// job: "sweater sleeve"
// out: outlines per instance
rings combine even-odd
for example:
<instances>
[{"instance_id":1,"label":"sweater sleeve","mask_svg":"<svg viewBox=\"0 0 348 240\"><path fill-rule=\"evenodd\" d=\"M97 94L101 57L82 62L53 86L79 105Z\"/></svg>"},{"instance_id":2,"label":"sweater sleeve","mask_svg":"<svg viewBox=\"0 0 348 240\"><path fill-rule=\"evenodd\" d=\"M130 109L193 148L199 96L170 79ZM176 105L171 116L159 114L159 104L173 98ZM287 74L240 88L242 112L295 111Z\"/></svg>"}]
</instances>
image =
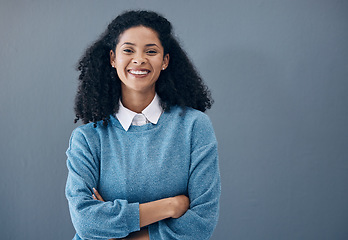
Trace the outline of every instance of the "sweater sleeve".
<instances>
[{"instance_id":1,"label":"sweater sleeve","mask_svg":"<svg viewBox=\"0 0 348 240\"><path fill-rule=\"evenodd\" d=\"M192 132L192 141L191 160L189 174L188 189L188 193L190 201L190 207L184 215L177 219L170 218L158 222L149 226L149 234L151 240L169 239L192 240L198 239L202 240L210 238L217 224L219 212L219 200L221 191L220 176L218 161L217 143L212 125L208 117L204 114L194 125Z\"/></svg>"},{"instance_id":2,"label":"sweater sleeve","mask_svg":"<svg viewBox=\"0 0 348 240\"><path fill-rule=\"evenodd\" d=\"M68 175L65 192L69 205L70 215L75 229L79 237L83 239L100 239L121 238L127 236L129 233L140 230L139 221L139 203L128 203L127 200L117 199L113 201L102 202L92 198L93 193L92 188L97 186L99 178L99 165L98 158L95 153L91 151L91 148L88 143L94 140L87 141L85 134L77 128L72 134L70 139L68 151L66 151L67 159Z\"/></svg>"}]
</instances>

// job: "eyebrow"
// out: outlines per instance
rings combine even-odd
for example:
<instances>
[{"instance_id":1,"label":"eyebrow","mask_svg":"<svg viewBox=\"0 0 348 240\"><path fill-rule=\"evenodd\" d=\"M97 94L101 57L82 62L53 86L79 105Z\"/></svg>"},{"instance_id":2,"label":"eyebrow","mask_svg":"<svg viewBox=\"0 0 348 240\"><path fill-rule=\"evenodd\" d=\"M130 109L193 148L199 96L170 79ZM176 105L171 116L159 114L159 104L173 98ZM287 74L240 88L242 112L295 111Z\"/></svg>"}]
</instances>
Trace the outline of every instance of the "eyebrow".
<instances>
[{"instance_id":1,"label":"eyebrow","mask_svg":"<svg viewBox=\"0 0 348 240\"><path fill-rule=\"evenodd\" d=\"M130 42L126 42L124 43L120 46L125 45L130 45L135 46L136 44ZM151 43L152 44L147 44L144 46L149 47L154 46L159 47L157 44Z\"/></svg>"}]
</instances>

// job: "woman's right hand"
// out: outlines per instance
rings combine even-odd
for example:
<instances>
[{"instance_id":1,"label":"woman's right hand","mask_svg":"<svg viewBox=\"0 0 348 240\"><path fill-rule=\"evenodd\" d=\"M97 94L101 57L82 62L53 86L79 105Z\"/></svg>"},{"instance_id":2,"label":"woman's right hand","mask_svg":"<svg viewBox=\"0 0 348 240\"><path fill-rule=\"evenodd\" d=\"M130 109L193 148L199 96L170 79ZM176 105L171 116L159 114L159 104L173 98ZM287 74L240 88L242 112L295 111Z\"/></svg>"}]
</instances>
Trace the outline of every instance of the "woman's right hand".
<instances>
[{"instance_id":1,"label":"woman's right hand","mask_svg":"<svg viewBox=\"0 0 348 240\"><path fill-rule=\"evenodd\" d=\"M172 201L173 213L171 217L174 218L178 218L185 214L188 209L189 209L190 203L189 199L187 196L183 195L179 195L171 198Z\"/></svg>"}]
</instances>

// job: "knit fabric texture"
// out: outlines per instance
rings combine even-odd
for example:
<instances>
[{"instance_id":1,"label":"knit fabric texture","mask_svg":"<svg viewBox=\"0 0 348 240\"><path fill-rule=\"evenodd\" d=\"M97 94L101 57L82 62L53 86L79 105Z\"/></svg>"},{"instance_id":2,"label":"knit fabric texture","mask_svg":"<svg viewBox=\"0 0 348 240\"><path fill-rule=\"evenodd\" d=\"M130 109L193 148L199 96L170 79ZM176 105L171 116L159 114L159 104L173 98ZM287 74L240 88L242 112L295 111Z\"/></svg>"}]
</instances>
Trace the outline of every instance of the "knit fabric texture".
<instances>
[{"instance_id":1,"label":"knit fabric texture","mask_svg":"<svg viewBox=\"0 0 348 240\"><path fill-rule=\"evenodd\" d=\"M218 161L217 143L211 122L206 114L190 108L183 109L178 107L174 107L169 111L162 114L157 124L148 123L142 126L131 126L128 131L124 130L117 118L111 115L109 123L107 127L102 126L102 121L98 122L96 129L91 123L77 127L72 133L67 152L67 166L69 171L67 180L65 193L68 200L72 222L76 231L75 239L98 239L123 238L132 232L140 230L139 221L139 204L184 194L190 198L190 207L184 215L177 219L169 218L155 223L148 226L149 235L151 240L181 239L200 240L209 239L217 223L219 210L219 201L221 189ZM106 202L92 199L93 187L97 189Z\"/></svg>"}]
</instances>

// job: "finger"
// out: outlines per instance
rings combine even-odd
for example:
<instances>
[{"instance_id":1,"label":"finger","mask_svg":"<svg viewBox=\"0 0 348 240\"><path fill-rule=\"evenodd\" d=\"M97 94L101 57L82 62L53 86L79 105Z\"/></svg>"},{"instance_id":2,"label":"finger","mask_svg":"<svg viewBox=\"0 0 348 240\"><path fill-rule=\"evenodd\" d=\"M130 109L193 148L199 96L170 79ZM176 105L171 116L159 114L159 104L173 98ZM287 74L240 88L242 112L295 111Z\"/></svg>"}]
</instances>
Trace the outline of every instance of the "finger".
<instances>
[{"instance_id":1,"label":"finger","mask_svg":"<svg viewBox=\"0 0 348 240\"><path fill-rule=\"evenodd\" d=\"M94 187L93 190L94 194L93 195L96 200L104 201L103 200L103 199L99 193Z\"/></svg>"},{"instance_id":2,"label":"finger","mask_svg":"<svg viewBox=\"0 0 348 240\"><path fill-rule=\"evenodd\" d=\"M94 187L93 190L95 194L95 195L97 198L97 200L104 201L104 200L99 193Z\"/></svg>"},{"instance_id":3,"label":"finger","mask_svg":"<svg viewBox=\"0 0 348 240\"><path fill-rule=\"evenodd\" d=\"M98 200L94 194L92 196L94 200Z\"/></svg>"}]
</instances>

